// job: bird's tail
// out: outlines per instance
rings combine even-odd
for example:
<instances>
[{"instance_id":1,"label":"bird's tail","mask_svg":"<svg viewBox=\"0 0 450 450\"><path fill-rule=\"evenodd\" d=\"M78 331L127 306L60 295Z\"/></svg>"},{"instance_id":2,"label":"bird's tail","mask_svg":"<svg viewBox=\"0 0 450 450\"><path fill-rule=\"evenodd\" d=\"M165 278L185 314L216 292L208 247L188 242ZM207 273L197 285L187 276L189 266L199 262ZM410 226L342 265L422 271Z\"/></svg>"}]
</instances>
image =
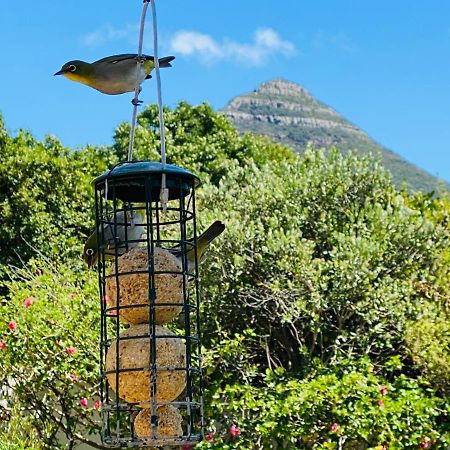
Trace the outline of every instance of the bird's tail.
<instances>
[{"instance_id":1,"label":"bird's tail","mask_svg":"<svg viewBox=\"0 0 450 450\"><path fill-rule=\"evenodd\" d=\"M176 58L173 56L169 56L165 57L159 58L159 67L161 68L172 67L170 63Z\"/></svg>"},{"instance_id":2,"label":"bird's tail","mask_svg":"<svg viewBox=\"0 0 450 450\"><path fill-rule=\"evenodd\" d=\"M216 221L207 228L198 238L197 241L197 257L200 258L208 245L213 240L221 234L225 230L225 225L220 221Z\"/></svg>"}]
</instances>

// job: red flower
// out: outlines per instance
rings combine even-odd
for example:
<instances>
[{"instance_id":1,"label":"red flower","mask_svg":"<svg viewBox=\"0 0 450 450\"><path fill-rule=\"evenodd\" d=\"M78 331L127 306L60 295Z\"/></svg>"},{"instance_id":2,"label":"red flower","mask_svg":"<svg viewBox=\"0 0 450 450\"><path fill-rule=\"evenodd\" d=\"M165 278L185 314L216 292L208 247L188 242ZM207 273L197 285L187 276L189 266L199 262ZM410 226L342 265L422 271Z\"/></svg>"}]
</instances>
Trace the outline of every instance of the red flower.
<instances>
[{"instance_id":1,"label":"red flower","mask_svg":"<svg viewBox=\"0 0 450 450\"><path fill-rule=\"evenodd\" d=\"M5 341L1 340L0 341L0 350L5 350L7 347L7 343Z\"/></svg>"},{"instance_id":2,"label":"red flower","mask_svg":"<svg viewBox=\"0 0 450 450\"><path fill-rule=\"evenodd\" d=\"M384 403L383 400L382 401L381 399L377 401L377 403L380 408L384 407Z\"/></svg>"},{"instance_id":3,"label":"red flower","mask_svg":"<svg viewBox=\"0 0 450 450\"><path fill-rule=\"evenodd\" d=\"M241 432L240 428L237 426L238 425L232 424L229 430L229 434L230 432L231 436L236 437L240 436Z\"/></svg>"},{"instance_id":4,"label":"red flower","mask_svg":"<svg viewBox=\"0 0 450 450\"><path fill-rule=\"evenodd\" d=\"M31 296L27 298L26 298L23 303L23 304L25 308L29 308L33 303L35 300L36 299L32 296Z\"/></svg>"},{"instance_id":5,"label":"red flower","mask_svg":"<svg viewBox=\"0 0 450 450\"><path fill-rule=\"evenodd\" d=\"M76 347L72 346L70 346L66 348L65 351L68 355L72 355L76 353L77 351Z\"/></svg>"},{"instance_id":6,"label":"red flower","mask_svg":"<svg viewBox=\"0 0 450 450\"><path fill-rule=\"evenodd\" d=\"M100 411L100 410L102 406L102 403L99 399L95 401L93 407L95 410Z\"/></svg>"},{"instance_id":7,"label":"red flower","mask_svg":"<svg viewBox=\"0 0 450 450\"><path fill-rule=\"evenodd\" d=\"M88 400L85 398L81 398L80 401L79 400L81 406L83 407L87 407L88 403Z\"/></svg>"},{"instance_id":8,"label":"red flower","mask_svg":"<svg viewBox=\"0 0 450 450\"><path fill-rule=\"evenodd\" d=\"M8 328L11 330L15 330L17 327L17 323L14 321L10 321L8 324Z\"/></svg>"},{"instance_id":9,"label":"red flower","mask_svg":"<svg viewBox=\"0 0 450 450\"><path fill-rule=\"evenodd\" d=\"M331 431L333 432L337 432L337 431L339 428L339 424L337 423L333 423L331 426Z\"/></svg>"},{"instance_id":10,"label":"red flower","mask_svg":"<svg viewBox=\"0 0 450 450\"><path fill-rule=\"evenodd\" d=\"M387 387L383 385L381 386L380 386L379 390L381 394L382 395L386 395L388 391Z\"/></svg>"},{"instance_id":11,"label":"red flower","mask_svg":"<svg viewBox=\"0 0 450 450\"><path fill-rule=\"evenodd\" d=\"M215 433L208 433L205 435L205 439L208 441L213 441L215 436Z\"/></svg>"},{"instance_id":12,"label":"red flower","mask_svg":"<svg viewBox=\"0 0 450 450\"><path fill-rule=\"evenodd\" d=\"M72 381L77 382L79 381L79 378L77 374L70 374L69 376Z\"/></svg>"},{"instance_id":13,"label":"red flower","mask_svg":"<svg viewBox=\"0 0 450 450\"><path fill-rule=\"evenodd\" d=\"M183 450L191 450L193 446L192 444L186 444L181 447L182 449Z\"/></svg>"}]
</instances>

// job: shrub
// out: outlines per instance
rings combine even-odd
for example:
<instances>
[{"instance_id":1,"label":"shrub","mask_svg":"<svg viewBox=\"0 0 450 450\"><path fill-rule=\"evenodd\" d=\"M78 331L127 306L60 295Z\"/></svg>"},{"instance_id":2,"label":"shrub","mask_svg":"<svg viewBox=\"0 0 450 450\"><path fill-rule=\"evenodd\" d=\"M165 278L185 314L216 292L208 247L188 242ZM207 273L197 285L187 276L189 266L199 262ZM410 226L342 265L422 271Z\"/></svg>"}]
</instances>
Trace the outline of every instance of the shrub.
<instances>
[{"instance_id":1,"label":"shrub","mask_svg":"<svg viewBox=\"0 0 450 450\"><path fill-rule=\"evenodd\" d=\"M450 322L448 317L443 313L437 317L425 317L409 323L405 335L406 343L408 351L415 365L418 367L425 377L435 388L440 390L447 395L450 395Z\"/></svg>"}]
</instances>

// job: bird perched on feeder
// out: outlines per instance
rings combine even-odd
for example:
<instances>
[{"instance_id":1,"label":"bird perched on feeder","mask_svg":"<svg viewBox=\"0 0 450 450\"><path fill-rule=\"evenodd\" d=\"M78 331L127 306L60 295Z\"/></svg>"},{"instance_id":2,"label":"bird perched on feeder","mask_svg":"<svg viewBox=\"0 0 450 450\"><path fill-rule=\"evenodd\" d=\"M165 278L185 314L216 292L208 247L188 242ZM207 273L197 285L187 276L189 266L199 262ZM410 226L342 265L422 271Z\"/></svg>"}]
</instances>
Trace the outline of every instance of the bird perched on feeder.
<instances>
[{"instance_id":1,"label":"bird perched on feeder","mask_svg":"<svg viewBox=\"0 0 450 450\"><path fill-rule=\"evenodd\" d=\"M145 79L151 78L150 73L155 66L154 56L131 54L121 54L106 57L92 63L85 62L80 60L75 60L65 63L59 71L53 75L62 75L69 79L89 86L105 94L114 95L135 91L136 86L141 84ZM173 56L169 56L158 59L160 68L171 67L171 62L176 58Z\"/></svg>"},{"instance_id":2,"label":"bird perched on feeder","mask_svg":"<svg viewBox=\"0 0 450 450\"><path fill-rule=\"evenodd\" d=\"M197 244L195 249L193 245L195 241L191 238L186 246L187 251L186 253L188 268L189 271L193 271L195 266L195 259L197 253L197 262L200 264L203 260L205 251L211 242L223 232L226 226L220 221L216 221L208 227L197 239ZM169 250L180 259L182 258L182 251L179 244Z\"/></svg>"},{"instance_id":3,"label":"bird perched on feeder","mask_svg":"<svg viewBox=\"0 0 450 450\"><path fill-rule=\"evenodd\" d=\"M114 223L114 217L110 218L109 223L103 225L103 233L100 227L98 232L103 241L106 246L104 253L105 259L113 259L116 254L116 244L117 246L117 254L120 256L129 250L139 245L139 241L144 233L143 218L143 214L141 210L136 210L126 205L123 210L118 211L116 214L115 226ZM94 231L86 241L83 252L83 258L90 269L97 261L98 259L97 231Z\"/></svg>"},{"instance_id":4,"label":"bird perched on feeder","mask_svg":"<svg viewBox=\"0 0 450 450\"><path fill-rule=\"evenodd\" d=\"M120 243L117 252L119 256L123 254L127 251L139 245L139 242L127 242L140 240L144 231L142 211L138 210L128 209L126 222L124 211L119 211L116 215L116 239L114 239L114 225L110 223L104 226L103 235L104 242L107 244L104 254L105 259L113 259L115 256L115 242ZM195 262L195 249L197 254L197 263L203 262L205 251L211 242L224 231L225 225L219 221L214 221L197 239L197 247L193 246L194 240L191 238L186 246L186 253L188 268L190 271L194 270ZM97 243L97 232L95 231L87 240L84 247L83 257L90 269L98 260ZM168 250L181 260L182 256L182 251L179 245ZM125 237L125 229L127 234ZM126 240L127 245L124 244Z\"/></svg>"}]
</instances>

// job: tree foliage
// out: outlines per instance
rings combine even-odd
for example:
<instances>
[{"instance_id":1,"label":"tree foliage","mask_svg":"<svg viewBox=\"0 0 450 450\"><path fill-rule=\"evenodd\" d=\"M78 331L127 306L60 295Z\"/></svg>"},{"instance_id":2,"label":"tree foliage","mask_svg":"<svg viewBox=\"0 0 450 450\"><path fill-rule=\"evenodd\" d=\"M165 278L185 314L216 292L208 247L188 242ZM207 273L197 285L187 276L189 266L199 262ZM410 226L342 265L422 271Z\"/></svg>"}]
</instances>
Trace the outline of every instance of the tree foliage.
<instances>
[{"instance_id":1,"label":"tree foliage","mask_svg":"<svg viewBox=\"0 0 450 450\"><path fill-rule=\"evenodd\" d=\"M16 438L28 445L38 442L46 448L54 448L55 443L64 437L69 449L79 442L96 442L90 435L98 430L98 418L94 416L95 411L93 407L99 395L98 340L99 308L96 302L98 286L95 273L77 272L60 265L56 266L49 261L30 260L24 268L7 270L9 280L3 284L8 290L8 297L3 300L0 306L2 320L0 372L4 394L9 407L15 406L15 421L19 415L22 419L22 424L16 431ZM88 407L82 407L81 399L88 399Z\"/></svg>"},{"instance_id":2,"label":"tree foliage","mask_svg":"<svg viewBox=\"0 0 450 450\"><path fill-rule=\"evenodd\" d=\"M217 219L226 223L226 231L213 245L201 270L205 372L205 391L208 438L200 447L221 449L310 448L445 448L450 445L449 430L448 370L442 370L450 357L448 323L450 256L448 248L450 203L446 195L439 197L397 191L377 159L350 153L344 156L334 149L323 151L309 149L299 158L288 149L251 135L240 136L225 118L214 113L208 105L190 106L185 103L165 112L169 161L199 174L203 183L197 194L200 229ZM95 448L98 417L94 405L98 384L98 296L95 275L81 266L82 243L93 226L92 179L124 157L128 142L129 124L118 125L113 148L88 147L72 153L52 137L40 143L24 131L11 138L0 122L0 179L2 184L0 248L3 263L0 338L0 379L8 394L7 420L0 422L0 438L24 448L56 449L86 441ZM152 105L140 115L136 138L135 159L158 159L158 110Z\"/></svg>"},{"instance_id":3,"label":"tree foliage","mask_svg":"<svg viewBox=\"0 0 450 450\"><path fill-rule=\"evenodd\" d=\"M22 131L15 137L8 136L0 121L0 264L9 264L27 260L40 252L46 257L62 260L74 259L79 253L81 239L92 229L92 204L93 191L91 183L94 177L103 171L115 159L115 155L104 148L88 147L79 151L72 151L66 148L54 137L47 137L44 142L37 141L28 132Z\"/></svg>"}]
</instances>

